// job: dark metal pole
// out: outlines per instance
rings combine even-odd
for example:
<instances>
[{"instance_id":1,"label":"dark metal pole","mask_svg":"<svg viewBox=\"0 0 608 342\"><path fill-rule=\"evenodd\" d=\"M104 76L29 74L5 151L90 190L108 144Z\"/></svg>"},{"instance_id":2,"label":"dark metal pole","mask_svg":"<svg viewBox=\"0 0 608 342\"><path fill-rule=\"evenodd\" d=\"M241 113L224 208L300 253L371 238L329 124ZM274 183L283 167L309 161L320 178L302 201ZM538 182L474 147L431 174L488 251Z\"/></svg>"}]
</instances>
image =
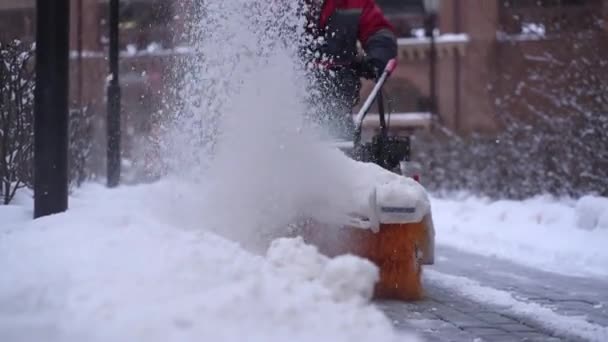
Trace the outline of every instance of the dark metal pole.
<instances>
[{"instance_id":1,"label":"dark metal pole","mask_svg":"<svg viewBox=\"0 0 608 342\"><path fill-rule=\"evenodd\" d=\"M461 57L459 52L457 51L454 56L454 124L454 128L456 132L460 132L461 112L461 68ZM461 5L462 5L460 0L455 0L453 5L455 10L454 11L454 33L461 33Z\"/></svg>"},{"instance_id":2,"label":"dark metal pole","mask_svg":"<svg viewBox=\"0 0 608 342\"><path fill-rule=\"evenodd\" d=\"M35 133L34 146L35 157L34 204L34 217L37 218L66 211L68 207L68 107L69 85L69 48L70 0L37 0L36 51L35 121L34 126Z\"/></svg>"},{"instance_id":3,"label":"dark metal pole","mask_svg":"<svg viewBox=\"0 0 608 342\"><path fill-rule=\"evenodd\" d=\"M435 36L436 20L437 16L433 13L434 14L430 14L429 23L429 30L428 32L430 40L430 47L429 60L430 66L429 70L430 94L430 110L432 114L436 114L438 115L436 87L436 79L437 74L436 70L437 64L437 54L435 40Z\"/></svg>"},{"instance_id":4,"label":"dark metal pole","mask_svg":"<svg viewBox=\"0 0 608 342\"><path fill-rule=\"evenodd\" d=\"M119 0L110 0L109 12L110 35L109 57L110 71L111 76L107 89L107 97L108 101L107 112L107 132L108 136L107 157L107 183L108 187L115 187L120 183L121 165L120 147L121 133L121 113L121 91L119 83L119 67L118 63L119 55Z\"/></svg>"},{"instance_id":5,"label":"dark metal pole","mask_svg":"<svg viewBox=\"0 0 608 342\"><path fill-rule=\"evenodd\" d=\"M77 19L77 46L78 56L77 62L78 76L77 97L78 110L81 116L82 115L83 101L83 0L78 0L76 4L78 9L76 10L78 18Z\"/></svg>"}]
</instances>

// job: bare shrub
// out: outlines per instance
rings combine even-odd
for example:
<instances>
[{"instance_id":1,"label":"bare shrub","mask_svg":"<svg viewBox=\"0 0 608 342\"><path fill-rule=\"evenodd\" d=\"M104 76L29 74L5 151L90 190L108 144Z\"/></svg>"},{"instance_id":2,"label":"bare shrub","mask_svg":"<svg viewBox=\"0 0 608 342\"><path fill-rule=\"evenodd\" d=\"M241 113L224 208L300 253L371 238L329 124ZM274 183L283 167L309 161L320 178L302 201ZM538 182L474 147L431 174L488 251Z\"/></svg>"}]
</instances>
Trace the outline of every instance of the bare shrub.
<instances>
[{"instance_id":1,"label":"bare shrub","mask_svg":"<svg viewBox=\"0 0 608 342\"><path fill-rule=\"evenodd\" d=\"M34 95L34 67L32 62L34 54L34 47L16 40L5 44L0 43L0 188L3 204L9 204L18 189L33 184L33 175Z\"/></svg>"},{"instance_id":2,"label":"bare shrub","mask_svg":"<svg viewBox=\"0 0 608 342\"><path fill-rule=\"evenodd\" d=\"M33 187L34 174L34 106L35 70L34 61L35 45L25 44L16 40L8 43L0 43L0 194L2 198L2 203L9 204L18 190L24 187ZM69 115L69 176L71 189L90 179L92 173L89 163L92 147L93 111L86 107L82 109L71 109Z\"/></svg>"},{"instance_id":3,"label":"bare shrub","mask_svg":"<svg viewBox=\"0 0 608 342\"><path fill-rule=\"evenodd\" d=\"M418 158L425 166L428 187L435 190L466 190L495 197L521 198L542 194L577 196L590 193L608 196L608 64L606 47L589 38L588 32L578 32L534 56L522 56L528 59L526 71L521 75L509 75L519 80L500 94L496 94L497 114L504 128L500 134L492 136L476 134L465 137L451 136L417 137Z\"/></svg>"}]
</instances>

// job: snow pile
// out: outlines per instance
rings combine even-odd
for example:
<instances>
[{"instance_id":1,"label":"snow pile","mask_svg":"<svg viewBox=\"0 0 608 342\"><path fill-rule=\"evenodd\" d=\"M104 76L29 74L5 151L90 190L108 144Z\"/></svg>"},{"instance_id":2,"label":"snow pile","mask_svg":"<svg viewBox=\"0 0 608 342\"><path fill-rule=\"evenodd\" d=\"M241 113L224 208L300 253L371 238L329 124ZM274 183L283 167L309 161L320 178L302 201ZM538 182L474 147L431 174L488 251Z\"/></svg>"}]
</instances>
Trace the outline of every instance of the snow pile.
<instances>
[{"instance_id":1,"label":"snow pile","mask_svg":"<svg viewBox=\"0 0 608 342\"><path fill-rule=\"evenodd\" d=\"M339 301L345 301L354 298L371 298L373 291L373 284L379 280L379 273L377 267L366 259L362 263L362 259L351 255L345 255L337 257L330 262L323 273L321 280L323 284L332 290L332 299Z\"/></svg>"},{"instance_id":2,"label":"snow pile","mask_svg":"<svg viewBox=\"0 0 608 342\"><path fill-rule=\"evenodd\" d=\"M384 315L368 303L373 285L378 276L378 269L368 262L352 256L328 259L298 239L281 239L273 242L265 257L250 254L235 244L204 230L195 231L176 228L187 220L167 203L178 200L165 195L177 191L183 203L197 195L195 190L173 182L165 181L158 184L109 190L91 185L75 194L69 212L35 221L13 216L9 223L6 214L15 208L0 207L0 268L4 271L0 281L0 341L182 341L186 340L233 341L249 340L254 341L402 341Z\"/></svg>"},{"instance_id":3,"label":"snow pile","mask_svg":"<svg viewBox=\"0 0 608 342\"><path fill-rule=\"evenodd\" d=\"M350 255L345 255L330 259L320 254L314 246L306 245L300 237L291 239L282 238L273 241L267 254L268 261L279 270L292 277L301 281L308 281L320 279L322 284L330 290L333 299L340 302L354 300L370 300L373 294L374 285L379 279L379 272L377 267L369 261Z\"/></svg>"},{"instance_id":4,"label":"snow pile","mask_svg":"<svg viewBox=\"0 0 608 342\"><path fill-rule=\"evenodd\" d=\"M608 198L591 196L585 196L578 201L576 205L576 214L578 227L588 230L603 229L608 230Z\"/></svg>"},{"instance_id":5,"label":"snow pile","mask_svg":"<svg viewBox=\"0 0 608 342\"><path fill-rule=\"evenodd\" d=\"M608 229L600 229L606 227L607 200L602 198L584 197L579 200L557 199L546 197L539 197L521 201L491 201L474 197L463 196L459 198L446 199L432 198L434 223L437 231L437 243L451 246L467 251L511 260L523 264L569 275L593 276L604 277L608 276Z\"/></svg>"}]
</instances>

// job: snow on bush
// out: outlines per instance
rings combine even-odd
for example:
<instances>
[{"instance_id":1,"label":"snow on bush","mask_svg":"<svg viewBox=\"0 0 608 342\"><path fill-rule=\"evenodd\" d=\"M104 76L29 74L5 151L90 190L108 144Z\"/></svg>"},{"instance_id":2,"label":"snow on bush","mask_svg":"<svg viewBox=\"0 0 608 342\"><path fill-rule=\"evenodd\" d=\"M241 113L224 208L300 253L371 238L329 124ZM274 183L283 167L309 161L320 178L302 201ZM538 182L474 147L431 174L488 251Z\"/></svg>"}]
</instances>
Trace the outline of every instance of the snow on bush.
<instances>
[{"instance_id":1,"label":"snow on bush","mask_svg":"<svg viewBox=\"0 0 608 342\"><path fill-rule=\"evenodd\" d=\"M162 211L165 194L181 186L172 182L113 190L87 185L71 199L72 209L66 213L34 221L15 215L11 223L4 220L0 230L0 267L3 271L0 285L0 341L182 341L186 340L219 341L405 341L407 337L397 336L387 318L367 301L377 277L377 268L365 260L351 256L329 259L319 254L314 247L303 244L301 239L283 239L274 241L265 256L251 254L237 245L204 229L196 230L180 229L184 219L180 212ZM182 201L190 201L198 195L195 188L181 194ZM3 219L10 218L6 215L7 207L0 209ZM203 226L204 222L190 222Z\"/></svg>"}]
</instances>

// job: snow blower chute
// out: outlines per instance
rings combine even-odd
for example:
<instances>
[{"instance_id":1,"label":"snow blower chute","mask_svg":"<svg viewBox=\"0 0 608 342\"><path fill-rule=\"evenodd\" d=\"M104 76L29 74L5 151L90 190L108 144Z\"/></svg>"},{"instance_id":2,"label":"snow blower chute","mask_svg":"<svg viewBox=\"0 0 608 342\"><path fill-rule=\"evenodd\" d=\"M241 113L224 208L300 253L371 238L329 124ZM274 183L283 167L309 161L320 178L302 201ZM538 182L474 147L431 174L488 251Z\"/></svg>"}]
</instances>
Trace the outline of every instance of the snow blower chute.
<instances>
[{"instance_id":1,"label":"snow blower chute","mask_svg":"<svg viewBox=\"0 0 608 342\"><path fill-rule=\"evenodd\" d=\"M322 253L332 256L350 253L368 259L380 268L380 279L375 288L375 298L407 300L417 300L423 298L422 277L422 265L434 264L434 231L429 200L425 190L418 181L418 174L409 174L408 167L410 160L410 136L389 136L389 128L385 116L382 92L382 87L396 67L396 59L389 62L364 103L354 118L356 128L352 145L342 150L353 159L360 162L361 167L379 174L369 186L371 190L367 202L369 206L360 212L349 213L351 220L328 234L323 224L313 225L304 230L304 238L318 247ZM378 127L369 124L375 133L368 142L362 139L365 119L374 101L378 104Z\"/></svg>"}]
</instances>

